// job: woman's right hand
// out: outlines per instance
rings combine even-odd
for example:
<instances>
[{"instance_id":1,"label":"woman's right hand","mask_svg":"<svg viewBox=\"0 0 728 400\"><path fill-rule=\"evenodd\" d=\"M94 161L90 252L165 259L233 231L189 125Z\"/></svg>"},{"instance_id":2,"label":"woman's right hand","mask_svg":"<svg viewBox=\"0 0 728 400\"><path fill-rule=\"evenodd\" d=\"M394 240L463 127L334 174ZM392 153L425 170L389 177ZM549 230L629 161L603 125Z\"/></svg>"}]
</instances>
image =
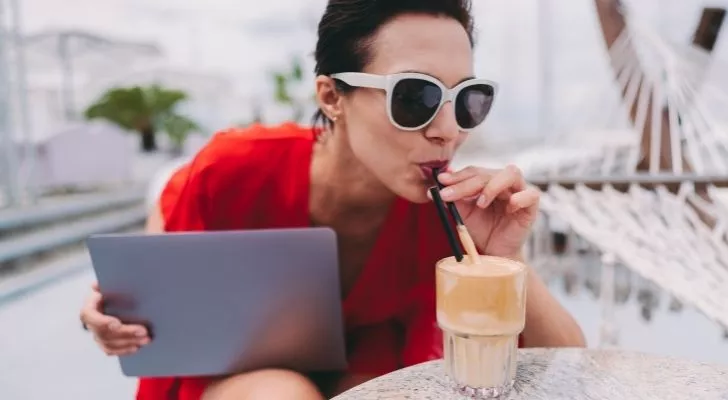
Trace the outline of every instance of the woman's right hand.
<instances>
[{"instance_id":1,"label":"woman's right hand","mask_svg":"<svg viewBox=\"0 0 728 400\"><path fill-rule=\"evenodd\" d=\"M96 282L92 286L92 291L90 295L87 299L80 313L80 318L85 327L92 332L96 341L104 352L108 355L119 356L132 354L151 341L147 329L141 325L125 325L117 318L103 314L103 299Z\"/></svg>"}]
</instances>

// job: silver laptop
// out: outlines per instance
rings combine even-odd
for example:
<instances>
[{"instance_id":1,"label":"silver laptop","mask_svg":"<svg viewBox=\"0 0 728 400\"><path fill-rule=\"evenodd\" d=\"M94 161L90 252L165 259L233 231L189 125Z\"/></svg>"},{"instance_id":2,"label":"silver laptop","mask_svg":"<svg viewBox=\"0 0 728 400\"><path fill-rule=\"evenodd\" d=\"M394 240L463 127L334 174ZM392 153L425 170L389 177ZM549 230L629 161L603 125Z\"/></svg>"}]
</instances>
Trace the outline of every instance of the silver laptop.
<instances>
[{"instance_id":1,"label":"silver laptop","mask_svg":"<svg viewBox=\"0 0 728 400\"><path fill-rule=\"evenodd\" d=\"M343 318L341 305L337 250L335 233L329 228L286 229L147 235L121 234L91 236L87 243L100 288L105 300L105 311L126 322L144 324L151 330L152 342L132 355L119 358L123 373L128 376L202 376L230 374L264 368L284 368L305 372L342 370L346 367Z\"/></svg>"}]
</instances>

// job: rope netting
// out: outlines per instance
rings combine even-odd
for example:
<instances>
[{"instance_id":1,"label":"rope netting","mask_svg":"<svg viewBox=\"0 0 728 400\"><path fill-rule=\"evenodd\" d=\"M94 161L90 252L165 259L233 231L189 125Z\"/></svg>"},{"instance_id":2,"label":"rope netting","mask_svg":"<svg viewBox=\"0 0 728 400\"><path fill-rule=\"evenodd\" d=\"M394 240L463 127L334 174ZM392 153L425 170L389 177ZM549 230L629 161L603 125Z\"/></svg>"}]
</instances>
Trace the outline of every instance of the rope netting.
<instances>
[{"instance_id":1,"label":"rope netting","mask_svg":"<svg viewBox=\"0 0 728 400\"><path fill-rule=\"evenodd\" d=\"M699 176L728 176L728 94L722 86L713 83L716 71L728 71L728 67L715 60L705 51L693 46L680 46L667 42L648 26L626 16L627 26L609 49L609 57L616 76L611 88L601 96L604 100L583 113L583 127L561 135L555 142L565 148L563 155L553 154L531 164L525 171L529 177L545 178L553 181L544 192L542 206L549 218L562 221L604 254L617 257L618 261L645 278L654 282L683 302L691 305L721 325L728 326L728 215L725 190L711 185L695 185L692 178ZM580 183L570 190L556 182L563 177L623 177L638 176L655 178L658 183L650 188L633 183L625 193L606 183L599 188L590 188ZM659 184L659 179L666 176L678 179L677 191Z\"/></svg>"}]
</instances>

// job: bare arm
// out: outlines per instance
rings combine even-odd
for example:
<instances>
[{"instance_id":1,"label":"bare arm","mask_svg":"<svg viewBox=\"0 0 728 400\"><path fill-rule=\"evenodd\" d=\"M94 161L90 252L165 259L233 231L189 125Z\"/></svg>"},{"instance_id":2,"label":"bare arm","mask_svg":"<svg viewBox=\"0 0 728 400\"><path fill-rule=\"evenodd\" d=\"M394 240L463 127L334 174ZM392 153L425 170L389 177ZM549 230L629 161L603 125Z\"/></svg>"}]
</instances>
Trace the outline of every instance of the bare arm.
<instances>
[{"instance_id":1,"label":"bare arm","mask_svg":"<svg viewBox=\"0 0 728 400\"><path fill-rule=\"evenodd\" d=\"M529 267L527 287L526 320L525 328L522 334L523 347L586 347L586 341L583 333L577 322L570 314L553 296L540 278L533 269Z\"/></svg>"},{"instance_id":2,"label":"bare arm","mask_svg":"<svg viewBox=\"0 0 728 400\"><path fill-rule=\"evenodd\" d=\"M153 234L156 233L164 233L164 220L159 204L156 204L152 211L151 210L147 218L145 228L145 232Z\"/></svg>"}]
</instances>

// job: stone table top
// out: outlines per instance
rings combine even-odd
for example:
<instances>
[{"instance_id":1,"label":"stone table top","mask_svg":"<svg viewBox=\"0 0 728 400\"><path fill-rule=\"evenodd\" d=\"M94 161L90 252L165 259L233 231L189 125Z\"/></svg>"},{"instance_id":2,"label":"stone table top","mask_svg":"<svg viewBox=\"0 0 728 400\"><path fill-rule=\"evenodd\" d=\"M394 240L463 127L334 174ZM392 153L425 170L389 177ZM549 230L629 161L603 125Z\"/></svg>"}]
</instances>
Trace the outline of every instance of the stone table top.
<instances>
[{"instance_id":1,"label":"stone table top","mask_svg":"<svg viewBox=\"0 0 728 400\"><path fill-rule=\"evenodd\" d=\"M617 350L605 350L566 348L562 349L519 349L517 377L513 390L502 399L506 400L575 399L581 400L604 399L651 399L660 400L683 399L705 399L728 400L728 365L719 365ZM442 360L436 360L410 367L379 377L339 395L331 400L420 399L463 399L444 384Z\"/></svg>"}]
</instances>

